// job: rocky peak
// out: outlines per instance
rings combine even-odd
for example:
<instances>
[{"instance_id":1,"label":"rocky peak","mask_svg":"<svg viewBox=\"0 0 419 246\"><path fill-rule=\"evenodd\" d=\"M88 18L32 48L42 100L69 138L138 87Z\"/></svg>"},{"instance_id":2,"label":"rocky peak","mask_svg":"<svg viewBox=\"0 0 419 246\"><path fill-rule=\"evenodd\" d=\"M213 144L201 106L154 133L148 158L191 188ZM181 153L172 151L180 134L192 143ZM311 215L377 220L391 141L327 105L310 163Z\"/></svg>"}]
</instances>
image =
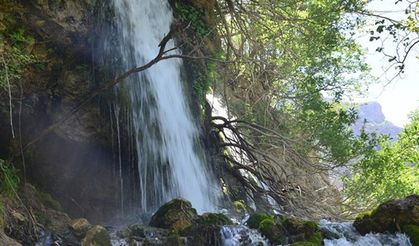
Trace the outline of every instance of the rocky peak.
<instances>
[{"instance_id":1,"label":"rocky peak","mask_svg":"<svg viewBox=\"0 0 419 246\"><path fill-rule=\"evenodd\" d=\"M383 114L381 105L377 102L369 102L363 104L359 106L358 111L358 119L352 126L354 133L358 135L364 127L365 133L374 133L388 135L393 139L397 139L398 135L403 129L395 125L391 122L386 120L385 115Z\"/></svg>"}]
</instances>

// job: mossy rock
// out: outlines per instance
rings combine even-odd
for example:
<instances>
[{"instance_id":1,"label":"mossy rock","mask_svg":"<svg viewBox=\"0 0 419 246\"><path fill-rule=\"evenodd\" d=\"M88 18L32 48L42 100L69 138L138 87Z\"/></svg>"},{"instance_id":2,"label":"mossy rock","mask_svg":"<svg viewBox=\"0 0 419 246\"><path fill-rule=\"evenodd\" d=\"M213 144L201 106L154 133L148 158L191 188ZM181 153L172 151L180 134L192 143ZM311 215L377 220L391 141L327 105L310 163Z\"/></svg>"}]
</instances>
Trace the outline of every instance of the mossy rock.
<instances>
[{"instance_id":1,"label":"mossy rock","mask_svg":"<svg viewBox=\"0 0 419 246\"><path fill-rule=\"evenodd\" d=\"M86 234L85 238L81 241L81 246L111 246L111 239L109 234L105 228L101 226L97 225L91 228Z\"/></svg>"},{"instance_id":2,"label":"mossy rock","mask_svg":"<svg viewBox=\"0 0 419 246\"><path fill-rule=\"evenodd\" d=\"M409 238L412 245L419 245L419 227L418 225L408 224L409 225L404 225L402 228L402 230Z\"/></svg>"},{"instance_id":3,"label":"mossy rock","mask_svg":"<svg viewBox=\"0 0 419 246\"><path fill-rule=\"evenodd\" d=\"M389 201L382 204L372 211L361 213L363 214L358 215L354 222L354 226L358 231L362 235L372 232L377 233L396 232L405 225L419 225L419 195L412 195L402 199Z\"/></svg>"},{"instance_id":4,"label":"mossy rock","mask_svg":"<svg viewBox=\"0 0 419 246\"><path fill-rule=\"evenodd\" d=\"M300 219L294 218L283 218L281 222L282 225L285 229L289 235L295 235L302 234L312 236L315 232L319 231L319 227L317 223L313 221L305 221Z\"/></svg>"},{"instance_id":5,"label":"mossy rock","mask_svg":"<svg viewBox=\"0 0 419 246\"><path fill-rule=\"evenodd\" d=\"M206 213L194 220L192 225L180 233L190 238L191 245L222 245L220 230L223 225L233 225L232 221L226 215L218 213Z\"/></svg>"},{"instance_id":6,"label":"mossy rock","mask_svg":"<svg viewBox=\"0 0 419 246\"><path fill-rule=\"evenodd\" d=\"M182 245L182 241L178 232L179 231L173 230L169 232L167 239L167 245L170 246L180 246Z\"/></svg>"},{"instance_id":7,"label":"mossy rock","mask_svg":"<svg viewBox=\"0 0 419 246\"><path fill-rule=\"evenodd\" d=\"M265 219L261 221L258 228L262 235L269 239L269 241L273 244L281 244L285 243L286 237L285 231L283 230L282 226L277 224L273 218L265 218Z\"/></svg>"},{"instance_id":8,"label":"mossy rock","mask_svg":"<svg viewBox=\"0 0 419 246\"><path fill-rule=\"evenodd\" d=\"M273 219L273 217L272 216L265 213L256 213L252 215L251 215L247 221L248 222L246 222L249 228L254 229L258 229L260 225L261 222L266 219Z\"/></svg>"},{"instance_id":9,"label":"mossy rock","mask_svg":"<svg viewBox=\"0 0 419 246\"><path fill-rule=\"evenodd\" d=\"M190 202L179 198L171 201L165 204L157 210L157 211L152 217L149 224L151 226L179 231L179 232L192 225L193 221L197 219L198 217L196 210L192 206Z\"/></svg>"},{"instance_id":10,"label":"mossy rock","mask_svg":"<svg viewBox=\"0 0 419 246\"><path fill-rule=\"evenodd\" d=\"M70 230L79 240L85 237L87 232L93 227L86 218L78 218L78 219L74 219L69 222L68 225L70 229Z\"/></svg>"},{"instance_id":11,"label":"mossy rock","mask_svg":"<svg viewBox=\"0 0 419 246\"><path fill-rule=\"evenodd\" d=\"M198 218L194 224L207 225L221 226L226 225L232 225L233 223L230 218L229 219L226 215L219 213L206 213L201 216L198 217Z\"/></svg>"}]
</instances>

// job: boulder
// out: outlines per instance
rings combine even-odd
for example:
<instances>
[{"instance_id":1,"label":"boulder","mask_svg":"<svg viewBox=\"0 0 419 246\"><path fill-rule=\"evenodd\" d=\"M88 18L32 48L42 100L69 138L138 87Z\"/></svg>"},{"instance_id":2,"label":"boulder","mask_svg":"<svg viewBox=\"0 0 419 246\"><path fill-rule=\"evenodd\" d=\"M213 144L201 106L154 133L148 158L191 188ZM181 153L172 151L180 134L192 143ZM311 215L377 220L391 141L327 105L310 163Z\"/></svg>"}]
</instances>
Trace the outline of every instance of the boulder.
<instances>
[{"instance_id":1,"label":"boulder","mask_svg":"<svg viewBox=\"0 0 419 246\"><path fill-rule=\"evenodd\" d=\"M69 228L74 235L80 240L84 238L85 237L87 232L93 227L86 218L79 218L78 219L74 219L69 222L68 224Z\"/></svg>"},{"instance_id":2,"label":"boulder","mask_svg":"<svg viewBox=\"0 0 419 246\"><path fill-rule=\"evenodd\" d=\"M402 199L389 201L382 204L376 209L373 211L368 213L364 213L358 216L354 222L354 227L358 230L360 234L364 235L370 232L378 233L391 232L397 232L402 231L402 227L405 225L414 225L419 226L419 195L412 195Z\"/></svg>"},{"instance_id":3,"label":"boulder","mask_svg":"<svg viewBox=\"0 0 419 246\"><path fill-rule=\"evenodd\" d=\"M89 231L87 231L85 238L82 240L81 245L84 246L111 246L111 240L110 236L108 232L104 227L97 225L92 227Z\"/></svg>"},{"instance_id":4,"label":"boulder","mask_svg":"<svg viewBox=\"0 0 419 246\"><path fill-rule=\"evenodd\" d=\"M280 244L284 244L286 241L286 234L284 228L279 224L272 218L267 218L263 220L262 220L259 225L259 230L263 236L264 236L269 239L270 242L275 245Z\"/></svg>"},{"instance_id":5,"label":"boulder","mask_svg":"<svg viewBox=\"0 0 419 246\"><path fill-rule=\"evenodd\" d=\"M249 228L254 229L258 229L260 224L263 220L271 218L272 219L273 217L265 213L255 213L251 215L246 222Z\"/></svg>"},{"instance_id":6,"label":"boulder","mask_svg":"<svg viewBox=\"0 0 419 246\"><path fill-rule=\"evenodd\" d=\"M167 229L175 230L179 232L183 230L192 225L193 221L197 219L198 217L196 210L192 206L190 202L179 198L177 198L165 204L157 210L157 211L152 217L149 224L150 226Z\"/></svg>"},{"instance_id":7,"label":"boulder","mask_svg":"<svg viewBox=\"0 0 419 246\"><path fill-rule=\"evenodd\" d=\"M193 221L192 225L185 229L180 234L189 238L188 242L192 245L222 245L221 234L220 232L223 225L233 225L232 221L226 216L224 214L214 213L205 213Z\"/></svg>"},{"instance_id":8,"label":"boulder","mask_svg":"<svg viewBox=\"0 0 419 246\"><path fill-rule=\"evenodd\" d=\"M279 244L304 245L322 245L322 235L320 231L319 227L317 223L312 221L306 221L299 219L291 217L276 217L263 213L257 213L249 217L247 223L249 227L254 229L258 229L262 235L266 237L271 243L276 245Z\"/></svg>"}]
</instances>

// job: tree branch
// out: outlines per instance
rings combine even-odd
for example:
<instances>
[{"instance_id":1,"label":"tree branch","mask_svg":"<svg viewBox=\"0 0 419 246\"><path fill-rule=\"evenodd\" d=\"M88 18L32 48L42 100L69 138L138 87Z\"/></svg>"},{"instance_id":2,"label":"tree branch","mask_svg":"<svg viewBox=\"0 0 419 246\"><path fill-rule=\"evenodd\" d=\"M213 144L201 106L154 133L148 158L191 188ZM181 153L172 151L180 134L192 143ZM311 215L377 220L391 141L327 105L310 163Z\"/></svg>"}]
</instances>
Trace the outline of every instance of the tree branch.
<instances>
[{"instance_id":1,"label":"tree branch","mask_svg":"<svg viewBox=\"0 0 419 246\"><path fill-rule=\"evenodd\" d=\"M106 82L100 87L92 91L74 107L69 111L62 116L61 118L44 130L36 137L25 145L24 150L25 150L32 145L37 142L64 122L69 119L82 108L88 104L91 100L97 96L102 92L107 90L111 88L124 80L132 74L141 72L151 67L160 61L163 60L176 57L181 58L181 56L173 55L164 56L165 53L168 53L165 50L167 44L172 37L176 30L173 25L170 31L161 41L158 46L159 47L159 51L155 58L150 61L144 65L139 67L135 67L114 78L114 79Z\"/></svg>"}]
</instances>

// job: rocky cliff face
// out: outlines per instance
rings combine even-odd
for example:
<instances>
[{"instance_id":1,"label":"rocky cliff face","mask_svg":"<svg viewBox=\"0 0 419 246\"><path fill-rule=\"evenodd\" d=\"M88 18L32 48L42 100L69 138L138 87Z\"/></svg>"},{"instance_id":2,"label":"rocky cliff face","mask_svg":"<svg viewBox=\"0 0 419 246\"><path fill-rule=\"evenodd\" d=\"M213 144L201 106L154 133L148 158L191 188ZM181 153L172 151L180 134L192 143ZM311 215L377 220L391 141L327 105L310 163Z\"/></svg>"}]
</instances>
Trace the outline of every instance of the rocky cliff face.
<instances>
[{"instance_id":1,"label":"rocky cliff face","mask_svg":"<svg viewBox=\"0 0 419 246\"><path fill-rule=\"evenodd\" d=\"M8 106L9 102L6 88L1 88L0 111L0 157L5 158L12 155L16 163L20 163L19 169L24 172L27 178L58 198L70 214L84 215L93 219L106 218L106 214L116 209L116 188L112 178L113 154L110 138L109 112L100 99L96 99L79 111L69 120L64 122L37 141L28 146L27 144L38 138L42 132L73 108L100 83L101 73L95 63L92 48L101 34L95 23L95 12L100 6L93 1L6 1L0 5L0 16L2 20L0 45L4 53L6 68L10 71L9 75L12 88L13 124L15 137L12 136ZM14 62L20 57L29 57L31 61L15 69ZM22 149L25 159L20 155Z\"/></svg>"},{"instance_id":2,"label":"rocky cliff face","mask_svg":"<svg viewBox=\"0 0 419 246\"><path fill-rule=\"evenodd\" d=\"M0 158L7 159L12 156L13 162L27 179L56 197L70 215L86 217L93 221L110 219L120 212L121 192L117 171L120 163L124 163L123 174L128 180L124 184L123 190L135 190L136 167L131 164L136 162L133 152L135 148L129 137L129 125L124 117L116 117L112 105L115 100L123 101L115 95L112 90L102 93L78 111L73 116L44 135L44 130L49 128L53 123L58 121L105 81L124 71L118 71L118 56L106 57L101 53L107 47L115 47L113 12L108 1L82 0L71 0L49 1L45 0L27 1L4 0L0 7L0 52L5 59L6 66L1 67L0 96ZM202 85L207 75L205 62L186 63L185 75L195 115L199 115L199 98L205 90ZM189 17L176 12L176 7L190 6L202 14L202 23L210 25L213 21L214 1L174 1L170 2L175 7L175 17L187 26ZM177 33L175 38L182 40L184 52L195 50L203 56L215 51L214 45L209 41L200 49L196 49L197 44L202 45L202 41L195 38L195 29L191 27ZM8 89L4 82L7 69L11 84L13 133L10 125ZM136 199L135 195L128 203Z\"/></svg>"},{"instance_id":3,"label":"rocky cliff face","mask_svg":"<svg viewBox=\"0 0 419 246\"><path fill-rule=\"evenodd\" d=\"M352 127L352 128L356 134L360 134L362 127L368 133L373 133L389 135L393 140L397 139L397 135L403 130L401 128L386 120L386 119L382 111L381 105L377 102L369 102L359 106L358 113L359 117Z\"/></svg>"}]
</instances>

